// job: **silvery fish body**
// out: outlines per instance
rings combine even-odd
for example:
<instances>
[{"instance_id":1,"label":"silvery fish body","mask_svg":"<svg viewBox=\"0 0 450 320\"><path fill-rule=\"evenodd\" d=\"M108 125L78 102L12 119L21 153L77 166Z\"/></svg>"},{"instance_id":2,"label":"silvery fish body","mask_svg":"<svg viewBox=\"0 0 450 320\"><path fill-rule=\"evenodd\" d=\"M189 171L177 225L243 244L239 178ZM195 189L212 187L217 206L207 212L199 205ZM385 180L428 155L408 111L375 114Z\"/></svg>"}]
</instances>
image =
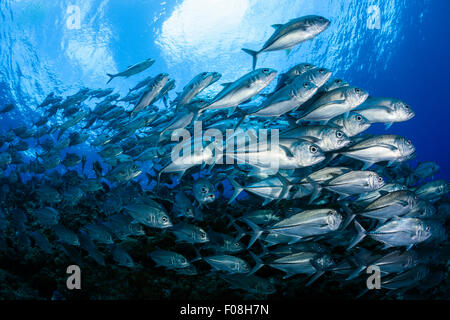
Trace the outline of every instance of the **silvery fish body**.
<instances>
[{"instance_id":1,"label":"silvery fish body","mask_svg":"<svg viewBox=\"0 0 450 320\"><path fill-rule=\"evenodd\" d=\"M241 273L247 273L251 270L249 264L245 261L237 257L229 255L217 255L213 256L203 257L203 260L213 267L215 270L220 271L226 272L230 274Z\"/></svg>"},{"instance_id":2,"label":"silvery fish body","mask_svg":"<svg viewBox=\"0 0 450 320\"><path fill-rule=\"evenodd\" d=\"M424 222L415 218L395 218L391 220L372 231L368 233L372 238L383 243L389 247L393 247L404 246L409 247L415 244L420 243L426 240L431 236L430 227Z\"/></svg>"},{"instance_id":3,"label":"silvery fish body","mask_svg":"<svg viewBox=\"0 0 450 320\"><path fill-rule=\"evenodd\" d=\"M190 262L186 258L180 254L175 252L164 250L159 249L149 253L150 257L154 260L157 266L163 266L169 269L173 269L186 268L191 266Z\"/></svg>"},{"instance_id":4,"label":"silvery fish body","mask_svg":"<svg viewBox=\"0 0 450 320\"><path fill-rule=\"evenodd\" d=\"M388 98L374 97L370 97L362 104L354 110L359 113L365 117L370 123L387 123L391 124L395 122L400 122L409 120L414 117L415 114L411 107L406 104L398 99Z\"/></svg>"},{"instance_id":5,"label":"silvery fish body","mask_svg":"<svg viewBox=\"0 0 450 320\"><path fill-rule=\"evenodd\" d=\"M348 137L352 137L357 135L366 130L372 125L364 116L360 114L355 111L350 111L348 115L344 114L336 117L330 120L329 124L335 125L341 129Z\"/></svg>"},{"instance_id":6,"label":"silvery fish body","mask_svg":"<svg viewBox=\"0 0 450 320\"><path fill-rule=\"evenodd\" d=\"M335 89L326 93L316 101L306 110L300 110L300 117L298 121L322 121L326 122L340 115L350 112L366 100L368 96L367 92L359 88L349 86Z\"/></svg>"},{"instance_id":7,"label":"silvery fish body","mask_svg":"<svg viewBox=\"0 0 450 320\"><path fill-rule=\"evenodd\" d=\"M392 135L382 135L369 138L353 145L341 152L345 156L359 160L360 160L366 163L364 169L368 168L374 163L385 161L389 161L390 163L397 162L401 162L410 159L415 153L415 148L410 141L400 136Z\"/></svg>"},{"instance_id":8,"label":"silvery fish body","mask_svg":"<svg viewBox=\"0 0 450 320\"><path fill-rule=\"evenodd\" d=\"M277 71L269 68L264 68L255 70L245 75L232 83L226 85L222 91L217 94L215 98L204 108L206 109L222 109L235 107L247 101L257 94L262 90L275 78Z\"/></svg>"},{"instance_id":9,"label":"silvery fish body","mask_svg":"<svg viewBox=\"0 0 450 320\"><path fill-rule=\"evenodd\" d=\"M342 215L333 209L322 208L320 209L306 210L276 223L266 228L268 232L300 238L324 234L336 230L340 227L343 220Z\"/></svg>"},{"instance_id":10,"label":"silvery fish body","mask_svg":"<svg viewBox=\"0 0 450 320\"><path fill-rule=\"evenodd\" d=\"M406 214L412 210L416 206L417 200L417 196L413 193L409 191L395 191L388 194L377 199L366 207L360 214L363 216L372 218L384 221L392 218L397 216L401 216Z\"/></svg>"},{"instance_id":11,"label":"silvery fish body","mask_svg":"<svg viewBox=\"0 0 450 320\"><path fill-rule=\"evenodd\" d=\"M331 126L317 125L311 126L300 126L281 133L280 136L281 138L294 139L300 139L304 136L306 139L313 138L312 141L320 147L322 151L327 152L337 150L342 148L348 145L351 141L342 130Z\"/></svg>"},{"instance_id":12,"label":"silvery fish body","mask_svg":"<svg viewBox=\"0 0 450 320\"><path fill-rule=\"evenodd\" d=\"M266 117L278 117L299 107L312 96L319 88L310 82L304 80L299 77L290 84L284 87L270 96L260 107L258 111L249 114L253 116Z\"/></svg>"},{"instance_id":13,"label":"silvery fish body","mask_svg":"<svg viewBox=\"0 0 450 320\"><path fill-rule=\"evenodd\" d=\"M185 105L189 103L203 90L217 81L221 78L221 74L214 72L202 72L193 78L183 89L183 90L175 100L177 104L177 108Z\"/></svg>"},{"instance_id":14,"label":"silvery fish body","mask_svg":"<svg viewBox=\"0 0 450 320\"><path fill-rule=\"evenodd\" d=\"M351 171L340 176L335 178L327 183L325 187L327 189L345 196L364 193L376 190L384 186L384 179L375 172L371 171Z\"/></svg>"}]
</instances>

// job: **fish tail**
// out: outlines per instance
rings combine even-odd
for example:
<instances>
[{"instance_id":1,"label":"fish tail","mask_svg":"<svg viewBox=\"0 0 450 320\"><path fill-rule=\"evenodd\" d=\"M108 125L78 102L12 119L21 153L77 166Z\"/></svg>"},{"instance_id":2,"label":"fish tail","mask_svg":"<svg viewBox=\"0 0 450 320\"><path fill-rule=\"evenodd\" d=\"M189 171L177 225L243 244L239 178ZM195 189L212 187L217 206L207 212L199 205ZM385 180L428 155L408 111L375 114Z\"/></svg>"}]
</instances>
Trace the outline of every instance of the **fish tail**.
<instances>
[{"instance_id":1,"label":"fish tail","mask_svg":"<svg viewBox=\"0 0 450 320\"><path fill-rule=\"evenodd\" d=\"M323 271L317 271L310 279L306 284L305 286L307 287L309 286L319 278L326 272Z\"/></svg>"},{"instance_id":2,"label":"fish tail","mask_svg":"<svg viewBox=\"0 0 450 320\"><path fill-rule=\"evenodd\" d=\"M366 230L355 220L354 224L356 228L358 233L356 237L352 242L347 249L347 251L348 251L359 243L359 242L363 240L363 239L367 234Z\"/></svg>"},{"instance_id":3,"label":"fish tail","mask_svg":"<svg viewBox=\"0 0 450 320\"><path fill-rule=\"evenodd\" d=\"M346 218L343 223L342 228L342 230L346 229L347 227L355 217L356 216L349 207L347 203L341 202L339 204L346 214Z\"/></svg>"},{"instance_id":4,"label":"fish tail","mask_svg":"<svg viewBox=\"0 0 450 320\"><path fill-rule=\"evenodd\" d=\"M108 79L107 84L109 84L115 77L116 76L108 73L107 72L107 76L109 77L109 81Z\"/></svg>"},{"instance_id":5,"label":"fish tail","mask_svg":"<svg viewBox=\"0 0 450 320\"><path fill-rule=\"evenodd\" d=\"M255 254L251 251L249 251L250 254L255 261L255 265L251 271L247 274L249 276L253 274L259 270L260 268L264 266L264 264L260 257Z\"/></svg>"},{"instance_id":6,"label":"fish tail","mask_svg":"<svg viewBox=\"0 0 450 320\"><path fill-rule=\"evenodd\" d=\"M196 256L193 260L189 261L192 263L193 262L199 261L203 259L201 255L199 250L195 247L194 248L196 255Z\"/></svg>"},{"instance_id":7,"label":"fish tail","mask_svg":"<svg viewBox=\"0 0 450 320\"><path fill-rule=\"evenodd\" d=\"M227 179L229 180L232 185L234 189L233 195L232 196L228 202L228 204L232 203L237 197L244 189L241 185L232 178Z\"/></svg>"},{"instance_id":8,"label":"fish tail","mask_svg":"<svg viewBox=\"0 0 450 320\"><path fill-rule=\"evenodd\" d=\"M242 52L243 51L248 54L252 56L253 59L252 68L254 71L256 66L257 61L257 57L259 53L259 52L244 48L242 48Z\"/></svg>"},{"instance_id":9,"label":"fish tail","mask_svg":"<svg viewBox=\"0 0 450 320\"><path fill-rule=\"evenodd\" d=\"M263 231L260 227L250 220L246 218L241 219L253 230L253 234L251 238L247 247L247 249L249 249L259 237L263 234L264 230Z\"/></svg>"}]
</instances>

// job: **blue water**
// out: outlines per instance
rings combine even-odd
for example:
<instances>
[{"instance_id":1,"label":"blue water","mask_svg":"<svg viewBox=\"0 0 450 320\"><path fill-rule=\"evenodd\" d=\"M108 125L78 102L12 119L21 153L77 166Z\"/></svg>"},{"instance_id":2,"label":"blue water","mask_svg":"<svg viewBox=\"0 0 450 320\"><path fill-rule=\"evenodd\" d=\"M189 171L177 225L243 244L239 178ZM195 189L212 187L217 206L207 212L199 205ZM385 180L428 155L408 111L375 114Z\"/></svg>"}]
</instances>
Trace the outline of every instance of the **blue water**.
<instances>
[{"instance_id":1,"label":"blue water","mask_svg":"<svg viewBox=\"0 0 450 320\"><path fill-rule=\"evenodd\" d=\"M391 0L387 1L331 0L173 0L161 1L127 0L74 0L48 1L26 0L0 0L0 106L12 101L18 107L14 112L1 116L0 127L2 131L36 119L40 111L35 108L50 92L65 95L75 93L82 86L93 88L106 88L107 73L113 73L150 57L156 60L155 65L144 73L128 79L115 79L110 85L122 94L144 77L167 71L181 89L194 76L202 71L216 71L223 74L222 83L234 80L251 69L251 58L241 51L242 47L258 49L273 31L269 25L286 22L292 18L309 14L318 14L326 17L332 21L331 25L322 35L295 48L288 57L285 52L266 53L260 56L258 66L272 67L281 72L299 62L308 62L331 69L335 75L369 91L372 95L397 97L411 105L417 116L410 121L393 125L389 132L411 138L418 151L417 161L434 160L442 167L438 177L450 179L448 138L449 130L450 99L448 95L450 67L450 2L445 0ZM80 19L74 23L74 10L71 6L79 7ZM385 131L381 125L376 125L369 130L379 132ZM211 93L220 89L219 83L208 89Z\"/></svg>"}]
</instances>

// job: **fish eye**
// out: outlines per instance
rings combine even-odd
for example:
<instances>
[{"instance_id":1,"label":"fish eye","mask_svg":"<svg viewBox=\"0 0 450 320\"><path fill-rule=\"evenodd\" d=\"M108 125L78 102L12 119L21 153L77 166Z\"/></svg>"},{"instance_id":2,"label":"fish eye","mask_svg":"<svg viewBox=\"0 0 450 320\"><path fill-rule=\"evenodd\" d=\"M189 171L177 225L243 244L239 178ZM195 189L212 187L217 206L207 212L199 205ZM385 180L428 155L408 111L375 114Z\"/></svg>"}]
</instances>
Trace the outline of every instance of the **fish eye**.
<instances>
[{"instance_id":1,"label":"fish eye","mask_svg":"<svg viewBox=\"0 0 450 320\"><path fill-rule=\"evenodd\" d=\"M357 121L362 121L362 119L363 119L361 115L357 115L356 118Z\"/></svg>"},{"instance_id":2,"label":"fish eye","mask_svg":"<svg viewBox=\"0 0 450 320\"><path fill-rule=\"evenodd\" d=\"M359 94L361 91L358 87L357 89L356 87L355 92Z\"/></svg>"},{"instance_id":3,"label":"fish eye","mask_svg":"<svg viewBox=\"0 0 450 320\"><path fill-rule=\"evenodd\" d=\"M201 75L203 75L203 76L207 74L207 72L202 72Z\"/></svg>"},{"instance_id":4,"label":"fish eye","mask_svg":"<svg viewBox=\"0 0 450 320\"><path fill-rule=\"evenodd\" d=\"M325 73L325 69L319 69L319 73L324 74Z\"/></svg>"},{"instance_id":5,"label":"fish eye","mask_svg":"<svg viewBox=\"0 0 450 320\"><path fill-rule=\"evenodd\" d=\"M307 82L306 81L303 85L304 88L308 88L309 87L309 83Z\"/></svg>"},{"instance_id":6,"label":"fish eye","mask_svg":"<svg viewBox=\"0 0 450 320\"><path fill-rule=\"evenodd\" d=\"M342 83L342 80L338 79L334 81L336 82L334 83L338 84Z\"/></svg>"},{"instance_id":7,"label":"fish eye","mask_svg":"<svg viewBox=\"0 0 450 320\"><path fill-rule=\"evenodd\" d=\"M425 229L427 232L430 231L430 227L428 225Z\"/></svg>"},{"instance_id":8,"label":"fish eye","mask_svg":"<svg viewBox=\"0 0 450 320\"><path fill-rule=\"evenodd\" d=\"M382 182L383 178L382 180L382 177L378 177L378 181L381 182Z\"/></svg>"},{"instance_id":9,"label":"fish eye","mask_svg":"<svg viewBox=\"0 0 450 320\"><path fill-rule=\"evenodd\" d=\"M411 145L411 141L409 140L407 140L406 143L407 145Z\"/></svg>"},{"instance_id":10,"label":"fish eye","mask_svg":"<svg viewBox=\"0 0 450 320\"><path fill-rule=\"evenodd\" d=\"M336 134L337 138L342 138L343 136L343 132L341 131L337 131Z\"/></svg>"},{"instance_id":11,"label":"fish eye","mask_svg":"<svg viewBox=\"0 0 450 320\"><path fill-rule=\"evenodd\" d=\"M311 145L309 149L311 153L317 153L318 152L318 148L316 146L312 145Z\"/></svg>"},{"instance_id":12,"label":"fish eye","mask_svg":"<svg viewBox=\"0 0 450 320\"><path fill-rule=\"evenodd\" d=\"M162 220L163 222L167 222L168 221L167 217L163 217Z\"/></svg>"},{"instance_id":13,"label":"fish eye","mask_svg":"<svg viewBox=\"0 0 450 320\"><path fill-rule=\"evenodd\" d=\"M264 73L269 73L269 69L266 68L262 70Z\"/></svg>"},{"instance_id":14,"label":"fish eye","mask_svg":"<svg viewBox=\"0 0 450 320\"><path fill-rule=\"evenodd\" d=\"M202 239L205 239L206 238L206 234L205 233L201 233L200 235Z\"/></svg>"}]
</instances>

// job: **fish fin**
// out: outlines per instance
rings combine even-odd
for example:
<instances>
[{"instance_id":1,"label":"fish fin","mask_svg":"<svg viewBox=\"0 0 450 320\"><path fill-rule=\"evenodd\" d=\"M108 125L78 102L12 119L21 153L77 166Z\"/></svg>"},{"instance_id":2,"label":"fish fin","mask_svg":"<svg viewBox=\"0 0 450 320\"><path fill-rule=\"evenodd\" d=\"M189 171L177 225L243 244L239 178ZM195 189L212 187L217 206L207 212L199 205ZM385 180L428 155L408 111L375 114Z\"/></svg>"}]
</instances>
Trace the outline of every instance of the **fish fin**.
<instances>
[{"instance_id":1,"label":"fish fin","mask_svg":"<svg viewBox=\"0 0 450 320\"><path fill-rule=\"evenodd\" d=\"M340 193L340 195L338 199L337 200L337 201L341 201L349 197L350 195L342 193Z\"/></svg>"},{"instance_id":2,"label":"fish fin","mask_svg":"<svg viewBox=\"0 0 450 320\"><path fill-rule=\"evenodd\" d=\"M294 157L294 155L291 150L287 147L281 144L279 146L284 152L285 150L286 155L289 157Z\"/></svg>"},{"instance_id":3,"label":"fish fin","mask_svg":"<svg viewBox=\"0 0 450 320\"><path fill-rule=\"evenodd\" d=\"M306 284L305 286L307 287L317 280L317 279L325 273L324 271L317 271Z\"/></svg>"},{"instance_id":4,"label":"fish fin","mask_svg":"<svg viewBox=\"0 0 450 320\"><path fill-rule=\"evenodd\" d=\"M235 239L233 240L236 242L240 241L246 234L240 226L239 228L239 224L238 226L233 220L232 224L233 226L236 230L238 234L237 235Z\"/></svg>"},{"instance_id":5,"label":"fish fin","mask_svg":"<svg viewBox=\"0 0 450 320\"><path fill-rule=\"evenodd\" d=\"M364 162L364 165L361 170L363 170L363 171L371 167L374 163L370 162Z\"/></svg>"},{"instance_id":6,"label":"fish fin","mask_svg":"<svg viewBox=\"0 0 450 320\"><path fill-rule=\"evenodd\" d=\"M277 30L278 29L284 25L282 24L274 24L270 26Z\"/></svg>"},{"instance_id":7,"label":"fish fin","mask_svg":"<svg viewBox=\"0 0 450 320\"><path fill-rule=\"evenodd\" d=\"M352 242L347 249L347 251L348 251L359 243L359 242L363 240L363 239L367 234L366 230L355 220L354 224L356 228L358 233L356 237Z\"/></svg>"},{"instance_id":8,"label":"fish fin","mask_svg":"<svg viewBox=\"0 0 450 320\"><path fill-rule=\"evenodd\" d=\"M270 203L273 199L265 198L264 202L263 202L262 206L265 206Z\"/></svg>"},{"instance_id":9,"label":"fish fin","mask_svg":"<svg viewBox=\"0 0 450 320\"><path fill-rule=\"evenodd\" d=\"M321 140L320 139L310 136L303 136L299 137L300 140L304 140L312 143L317 143Z\"/></svg>"},{"instance_id":10,"label":"fish fin","mask_svg":"<svg viewBox=\"0 0 450 320\"><path fill-rule=\"evenodd\" d=\"M387 130L391 127L393 123L391 121L390 123L386 123L385 126L385 130Z\"/></svg>"},{"instance_id":11,"label":"fish fin","mask_svg":"<svg viewBox=\"0 0 450 320\"><path fill-rule=\"evenodd\" d=\"M257 61L257 57L259 53L259 52L244 48L242 48L242 52L243 51L248 54L252 56L253 59L252 68L254 71L256 66Z\"/></svg>"},{"instance_id":12,"label":"fish fin","mask_svg":"<svg viewBox=\"0 0 450 320\"><path fill-rule=\"evenodd\" d=\"M298 236L292 236L292 238L288 243L288 245L291 245L296 243L302 240L302 237Z\"/></svg>"},{"instance_id":13,"label":"fish fin","mask_svg":"<svg viewBox=\"0 0 450 320\"><path fill-rule=\"evenodd\" d=\"M278 200L279 201L283 199L289 191L289 188L290 182L278 172L276 175L280 182L282 183L283 187L279 197Z\"/></svg>"},{"instance_id":14,"label":"fish fin","mask_svg":"<svg viewBox=\"0 0 450 320\"><path fill-rule=\"evenodd\" d=\"M241 219L253 230L253 234L248 244L247 249L249 249L259 237L263 234L264 230L263 230L257 225L252 221L246 218Z\"/></svg>"},{"instance_id":15,"label":"fish fin","mask_svg":"<svg viewBox=\"0 0 450 320\"><path fill-rule=\"evenodd\" d=\"M350 112L348 111L344 113L344 119L347 120L349 116Z\"/></svg>"},{"instance_id":16,"label":"fish fin","mask_svg":"<svg viewBox=\"0 0 450 320\"><path fill-rule=\"evenodd\" d=\"M312 184L314 189L313 188L313 193L311 194L310 199L308 203L310 206L313 202L313 201L317 199L320 195L322 189L318 183L311 179L312 178L307 177L306 179Z\"/></svg>"},{"instance_id":17,"label":"fish fin","mask_svg":"<svg viewBox=\"0 0 450 320\"><path fill-rule=\"evenodd\" d=\"M348 225L352 222L356 215L353 213L346 203L341 202L340 205L341 207L347 215L347 216L342 225L342 230L346 229Z\"/></svg>"},{"instance_id":18,"label":"fish fin","mask_svg":"<svg viewBox=\"0 0 450 320\"><path fill-rule=\"evenodd\" d=\"M359 274L367 267L364 265L362 265L360 266L346 278L347 282L349 280L351 280L359 276Z\"/></svg>"},{"instance_id":19,"label":"fish fin","mask_svg":"<svg viewBox=\"0 0 450 320\"><path fill-rule=\"evenodd\" d=\"M287 49L285 50L286 54L286 56L289 56L292 50L292 48Z\"/></svg>"},{"instance_id":20,"label":"fish fin","mask_svg":"<svg viewBox=\"0 0 450 320\"><path fill-rule=\"evenodd\" d=\"M283 280L287 279L294 275L295 274L290 273L286 273L283 277Z\"/></svg>"},{"instance_id":21,"label":"fish fin","mask_svg":"<svg viewBox=\"0 0 450 320\"><path fill-rule=\"evenodd\" d=\"M109 81L108 79L107 84L109 84L115 77L116 76L108 73L107 72L107 76L109 77Z\"/></svg>"},{"instance_id":22,"label":"fish fin","mask_svg":"<svg viewBox=\"0 0 450 320\"><path fill-rule=\"evenodd\" d=\"M415 244L409 244L411 245L407 246L406 251L407 251L411 250L414 245Z\"/></svg>"},{"instance_id":23,"label":"fish fin","mask_svg":"<svg viewBox=\"0 0 450 320\"><path fill-rule=\"evenodd\" d=\"M234 191L232 196L228 202L228 204L232 203L237 197L244 189L239 183L234 180L234 178L230 177L228 179L232 185L234 189Z\"/></svg>"},{"instance_id":24,"label":"fish fin","mask_svg":"<svg viewBox=\"0 0 450 320\"><path fill-rule=\"evenodd\" d=\"M249 251L250 254L255 261L255 265L251 271L247 274L249 276L257 272L260 268L264 266L264 264L260 257L259 257L256 255L251 251Z\"/></svg>"},{"instance_id":25,"label":"fish fin","mask_svg":"<svg viewBox=\"0 0 450 320\"><path fill-rule=\"evenodd\" d=\"M227 118L228 116L228 118L232 116L231 115L235 112L236 108L237 107L230 107L232 108L228 108Z\"/></svg>"},{"instance_id":26,"label":"fish fin","mask_svg":"<svg viewBox=\"0 0 450 320\"><path fill-rule=\"evenodd\" d=\"M219 84L225 88L234 83L232 82L228 82L224 83Z\"/></svg>"}]
</instances>

